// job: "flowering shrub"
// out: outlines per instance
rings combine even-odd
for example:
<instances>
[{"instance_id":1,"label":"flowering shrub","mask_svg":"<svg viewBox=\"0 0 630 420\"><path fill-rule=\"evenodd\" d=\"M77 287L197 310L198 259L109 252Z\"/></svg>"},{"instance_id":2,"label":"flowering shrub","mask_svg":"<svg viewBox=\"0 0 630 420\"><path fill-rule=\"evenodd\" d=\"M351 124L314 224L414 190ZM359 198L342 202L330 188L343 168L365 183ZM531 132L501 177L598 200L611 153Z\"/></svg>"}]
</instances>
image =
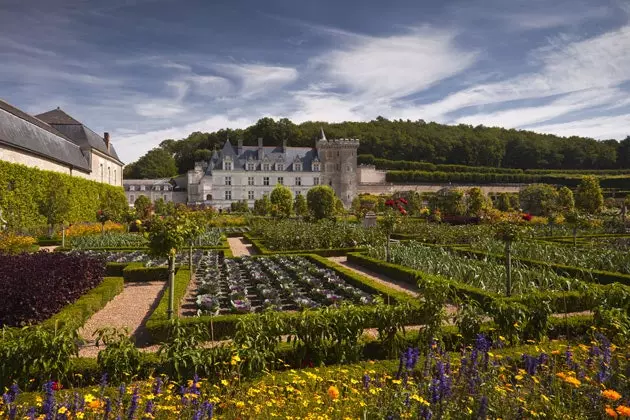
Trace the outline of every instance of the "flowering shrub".
<instances>
[{"instance_id":1,"label":"flowering shrub","mask_svg":"<svg viewBox=\"0 0 630 420\"><path fill-rule=\"evenodd\" d=\"M100 234L102 225L99 223L85 223L83 224L74 224L66 229L66 235L69 237L73 237ZM124 225L110 221L106 221L104 225L104 232L124 232L125 230Z\"/></svg>"},{"instance_id":2,"label":"flowering shrub","mask_svg":"<svg viewBox=\"0 0 630 420\"><path fill-rule=\"evenodd\" d=\"M30 250L36 241L34 238L28 236L24 236L9 232L10 233L0 233L0 253L15 254L23 252Z\"/></svg>"},{"instance_id":3,"label":"flowering shrub","mask_svg":"<svg viewBox=\"0 0 630 420\"><path fill-rule=\"evenodd\" d=\"M38 252L15 255L0 255L0 291L0 326L6 325L15 326L37 322L47 319L56 313L65 305L73 302L88 290L99 284L103 278L105 269L102 259L59 253Z\"/></svg>"},{"instance_id":4,"label":"flowering shrub","mask_svg":"<svg viewBox=\"0 0 630 420\"><path fill-rule=\"evenodd\" d=\"M555 343L546 348L529 346L529 352L505 355L497 347L503 343L491 343L485 336L478 336L473 345L461 354L447 354L435 343L422 352L411 348L401 354L397 362L369 362L353 365L287 371L282 373L270 373L255 382L240 382L236 371L245 362L236 354L228 365L233 368L220 376L202 380L196 376L184 383L173 383L162 377L115 388L107 387L105 378L99 388L60 390L55 382L48 382L33 404L19 402L17 386L9 388L0 403L0 415L17 418L41 416L48 418L170 418L197 419L292 418L315 419L370 418L473 418L477 419L498 418L510 419L527 418L624 418L630 415L630 384L624 374L630 366L624 350L616 348L602 335L589 345L569 346Z\"/></svg>"}]
</instances>

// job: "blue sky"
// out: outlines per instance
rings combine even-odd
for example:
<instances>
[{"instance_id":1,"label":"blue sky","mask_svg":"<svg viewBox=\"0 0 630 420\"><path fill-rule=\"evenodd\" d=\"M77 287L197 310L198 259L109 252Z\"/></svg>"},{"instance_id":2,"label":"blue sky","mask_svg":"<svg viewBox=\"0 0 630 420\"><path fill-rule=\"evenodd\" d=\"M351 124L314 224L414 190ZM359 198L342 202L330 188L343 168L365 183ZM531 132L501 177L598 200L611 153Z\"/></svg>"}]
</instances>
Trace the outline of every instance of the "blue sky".
<instances>
[{"instance_id":1,"label":"blue sky","mask_svg":"<svg viewBox=\"0 0 630 420\"><path fill-rule=\"evenodd\" d=\"M622 139L630 134L630 0L486 0L436 1L414 0L309 1L197 0L0 0L0 98L35 115L59 106L97 132L109 131L123 161L131 162L166 138L183 138L192 132L244 127L265 116L320 121L369 120L378 117L520 128L557 134Z\"/></svg>"}]
</instances>

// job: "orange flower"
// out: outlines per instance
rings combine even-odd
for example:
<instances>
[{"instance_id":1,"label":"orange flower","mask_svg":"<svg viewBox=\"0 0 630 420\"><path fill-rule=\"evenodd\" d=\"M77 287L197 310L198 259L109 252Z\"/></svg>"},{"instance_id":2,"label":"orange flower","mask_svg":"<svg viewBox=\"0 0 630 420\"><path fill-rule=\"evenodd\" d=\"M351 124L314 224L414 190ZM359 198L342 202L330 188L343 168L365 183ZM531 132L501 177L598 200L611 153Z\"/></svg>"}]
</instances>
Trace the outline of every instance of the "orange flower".
<instances>
[{"instance_id":1,"label":"orange flower","mask_svg":"<svg viewBox=\"0 0 630 420\"><path fill-rule=\"evenodd\" d=\"M608 389L601 392L602 397L608 400L612 401L616 401L620 399L621 395L617 392L611 389Z\"/></svg>"},{"instance_id":2,"label":"orange flower","mask_svg":"<svg viewBox=\"0 0 630 420\"><path fill-rule=\"evenodd\" d=\"M619 405L616 409L617 413L622 416L629 417L630 417L630 407L622 405Z\"/></svg>"},{"instance_id":3,"label":"orange flower","mask_svg":"<svg viewBox=\"0 0 630 420\"><path fill-rule=\"evenodd\" d=\"M605 411L608 416L613 418L617 418L618 416L617 412L610 407L609 406L605 408Z\"/></svg>"},{"instance_id":4,"label":"orange flower","mask_svg":"<svg viewBox=\"0 0 630 420\"><path fill-rule=\"evenodd\" d=\"M337 387L333 385L331 385L328 389L328 391L327 392L329 397L334 400L338 398L340 394L340 393Z\"/></svg>"}]
</instances>

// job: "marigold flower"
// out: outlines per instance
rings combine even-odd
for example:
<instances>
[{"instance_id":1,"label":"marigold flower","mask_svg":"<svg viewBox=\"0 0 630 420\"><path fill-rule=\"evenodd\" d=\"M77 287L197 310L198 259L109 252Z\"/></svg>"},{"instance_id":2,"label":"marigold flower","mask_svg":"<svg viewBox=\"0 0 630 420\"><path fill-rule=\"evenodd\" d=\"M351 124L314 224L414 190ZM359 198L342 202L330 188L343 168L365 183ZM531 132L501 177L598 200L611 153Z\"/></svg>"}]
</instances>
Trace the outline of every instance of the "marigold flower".
<instances>
[{"instance_id":1,"label":"marigold flower","mask_svg":"<svg viewBox=\"0 0 630 420\"><path fill-rule=\"evenodd\" d=\"M334 400L338 398L340 394L340 393L337 387L333 385L331 385L328 389L327 393L330 398Z\"/></svg>"},{"instance_id":2,"label":"marigold flower","mask_svg":"<svg viewBox=\"0 0 630 420\"><path fill-rule=\"evenodd\" d=\"M608 400L612 401L616 401L620 399L621 395L617 392L611 389L608 389L601 392L602 397Z\"/></svg>"},{"instance_id":3,"label":"marigold flower","mask_svg":"<svg viewBox=\"0 0 630 420\"><path fill-rule=\"evenodd\" d=\"M618 414L626 417L630 417L630 407L622 405L621 405L617 407L616 410Z\"/></svg>"},{"instance_id":4,"label":"marigold flower","mask_svg":"<svg viewBox=\"0 0 630 420\"><path fill-rule=\"evenodd\" d=\"M610 417L615 418L619 417L618 416L617 412L610 407L606 407L605 410L606 414Z\"/></svg>"}]
</instances>

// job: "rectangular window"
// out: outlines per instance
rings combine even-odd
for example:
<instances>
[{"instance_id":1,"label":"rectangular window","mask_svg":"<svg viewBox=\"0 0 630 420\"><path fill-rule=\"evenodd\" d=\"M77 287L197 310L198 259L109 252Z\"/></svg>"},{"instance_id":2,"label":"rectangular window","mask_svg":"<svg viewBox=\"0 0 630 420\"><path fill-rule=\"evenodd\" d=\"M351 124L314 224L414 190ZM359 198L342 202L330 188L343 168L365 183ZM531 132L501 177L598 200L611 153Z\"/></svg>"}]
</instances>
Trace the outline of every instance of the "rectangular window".
<instances>
[{"instance_id":1,"label":"rectangular window","mask_svg":"<svg viewBox=\"0 0 630 420\"><path fill-rule=\"evenodd\" d=\"M255 169L255 164L253 163L248 163L247 166L247 170L250 171L254 171Z\"/></svg>"},{"instance_id":2,"label":"rectangular window","mask_svg":"<svg viewBox=\"0 0 630 420\"><path fill-rule=\"evenodd\" d=\"M263 164L263 171L269 171L270 169L270 164Z\"/></svg>"},{"instance_id":3,"label":"rectangular window","mask_svg":"<svg viewBox=\"0 0 630 420\"><path fill-rule=\"evenodd\" d=\"M254 198L254 191L248 191L248 198L249 200L253 200Z\"/></svg>"},{"instance_id":4,"label":"rectangular window","mask_svg":"<svg viewBox=\"0 0 630 420\"><path fill-rule=\"evenodd\" d=\"M284 164L277 164L276 166L276 170L279 171L283 171L284 169Z\"/></svg>"},{"instance_id":5,"label":"rectangular window","mask_svg":"<svg viewBox=\"0 0 630 420\"><path fill-rule=\"evenodd\" d=\"M320 183L320 179L319 177L315 177L314 180L313 185L319 185Z\"/></svg>"},{"instance_id":6,"label":"rectangular window","mask_svg":"<svg viewBox=\"0 0 630 420\"><path fill-rule=\"evenodd\" d=\"M100 172L101 182L103 182L104 178L104 170L102 162L100 165Z\"/></svg>"},{"instance_id":7,"label":"rectangular window","mask_svg":"<svg viewBox=\"0 0 630 420\"><path fill-rule=\"evenodd\" d=\"M271 185L269 183L269 177L264 177L263 180L263 185L267 186Z\"/></svg>"},{"instance_id":8,"label":"rectangular window","mask_svg":"<svg viewBox=\"0 0 630 420\"><path fill-rule=\"evenodd\" d=\"M145 186L143 185L140 186L140 191L145 191Z\"/></svg>"},{"instance_id":9,"label":"rectangular window","mask_svg":"<svg viewBox=\"0 0 630 420\"><path fill-rule=\"evenodd\" d=\"M224 170L232 170L232 163L230 162L224 162Z\"/></svg>"},{"instance_id":10,"label":"rectangular window","mask_svg":"<svg viewBox=\"0 0 630 420\"><path fill-rule=\"evenodd\" d=\"M318 163L314 163L313 166L313 171L318 172L320 171L320 164Z\"/></svg>"},{"instance_id":11,"label":"rectangular window","mask_svg":"<svg viewBox=\"0 0 630 420\"><path fill-rule=\"evenodd\" d=\"M231 200L232 198L232 194L231 194L232 192L228 190L229 191L225 191L225 199L227 200Z\"/></svg>"},{"instance_id":12,"label":"rectangular window","mask_svg":"<svg viewBox=\"0 0 630 420\"><path fill-rule=\"evenodd\" d=\"M166 203L168 201L168 197L165 193L165 195L163 195L163 199Z\"/></svg>"},{"instance_id":13,"label":"rectangular window","mask_svg":"<svg viewBox=\"0 0 630 420\"><path fill-rule=\"evenodd\" d=\"M254 177L248 177L248 185L251 186L255 185L254 181Z\"/></svg>"},{"instance_id":14,"label":"rectangular window","mask_svg":"<svg viewBox=\"0 0 630 420\"><path fill-rule=\"evenodd\" d=\"M226 186L230 186L232 185L231 182L231 177L227 176L229 177L225 177L225 184Z\"/></svg>"},{"instance_id":15,"label":"rectangular window","mask_svg":"<svg viewBox=\"0 0 630 420\"><path fill-rule=\"evenodd\" d=\"M278 177L277 180L277 184L283 185L284 184L283 179L283 177Z\"/></svg>"},{"instance_id":16,"label":"rectangular window","mask_svg":"<svg viewBox=\"0 0 630 420\"><path fill-rule=\"evenodd\" d=\"M129 203L131 204L135 203L135 195L130 195L129 198Z\"/></svg>"},{"instance_id":17,"label":"rectangular window","mask_svg":"<svg viewBox=\"0 0 630 420\"><path fill-rule=\"evenodd\" d=\"M297 171L302 171L302 165L301 163L297 163L295 164L294 165L294 170Z\"/></svg>"},{"instance_id":18,"label":"rectangular window","mask_svg":"<svg viewBox=\"0 0 630 420\"><path fill-rule=\"evenodd\" d=\"M112 175L111 172L111 167L108 167L108 182L110 185L112 180L111 175Z\"/></svg>"},{"instance_id":19,"label":"rectangular window","mask_svg":"<svg viewBox=\"0 0 630 420\"><path fill-rule=\"evenodd\" d=\"M301 182L301 177L296 177L295 180L295 184L296 186L300 186L302 185Z\"/></svg>"},{"instance_id":20,"label":"rectangular window","mask_svg":"<svg viewBox=\"0 0 630 420\"><path fill-rule=\"evenodd\" d=\"M117 185L117 173L115 168L114 173L114 184Z\"/></svg>"},{"instance_id":21,"label":"rectangular window","mask_svg":"<svg viewBox=\"0 0 630 420\"><path fill-rule=\"evenodd\" d=\"M131 185L130 187L129 185L129 191L134 191L135 190L135 186Z\"/></svg>"}]
</instances>

